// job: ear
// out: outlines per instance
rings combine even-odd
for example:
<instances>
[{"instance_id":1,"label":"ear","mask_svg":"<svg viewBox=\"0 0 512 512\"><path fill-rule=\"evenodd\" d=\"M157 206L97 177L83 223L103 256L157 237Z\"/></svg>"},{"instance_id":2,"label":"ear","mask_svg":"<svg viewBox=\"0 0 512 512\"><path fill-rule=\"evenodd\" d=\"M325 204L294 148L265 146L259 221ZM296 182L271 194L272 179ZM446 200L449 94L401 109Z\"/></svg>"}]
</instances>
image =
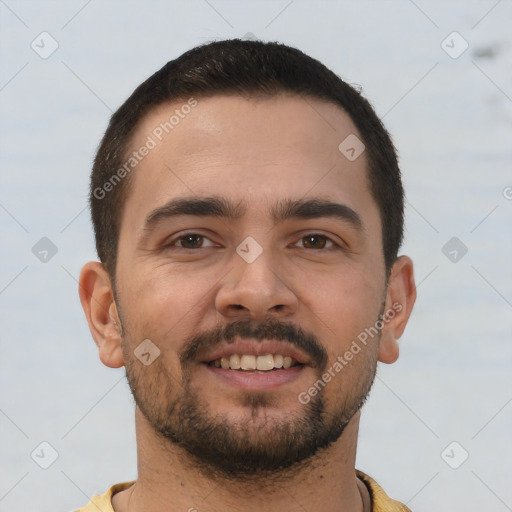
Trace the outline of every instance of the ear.
<instances>
[{"instance_id":1,"label":"ear","mask_svg":"<svg viewBox=\"0 0 512 512\"><path fill-rule=\"evenodd\" d=\"M414 280L413 264L410 258L406 256L400 256L393 264L388 282L385 304L384 316L378 355L378 360L388 364L394 363L398 359L399 351L398 340L403 333L413 308L416 298L416 288Z\"/></svg>"},{"instance_id":2,"label":"ear","mask_svg":"<svg viewBox=\"0 0 512 512\"><path fill-rule=\"evenodd\" d=\"M109 275L101 263L97 262L88 262L81 270L79 281L79 293L82 306L85 313L91 334L98 347L100 360L108 367L117 368L124 366L124 361L121 344L121 326L115 302Z\"/></svg>"}]
</instances>

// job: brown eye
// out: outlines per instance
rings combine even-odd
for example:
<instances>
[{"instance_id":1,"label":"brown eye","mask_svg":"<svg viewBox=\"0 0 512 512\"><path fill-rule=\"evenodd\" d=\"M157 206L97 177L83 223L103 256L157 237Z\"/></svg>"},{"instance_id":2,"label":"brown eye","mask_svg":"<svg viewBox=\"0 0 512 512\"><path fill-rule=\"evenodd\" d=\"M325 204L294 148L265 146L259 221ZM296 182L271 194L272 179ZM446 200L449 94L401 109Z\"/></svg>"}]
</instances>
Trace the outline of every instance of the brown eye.
<instances>
[{"instance_id":1,"label":"brown eye","mask_svg":"<svg viewBox=\"0 0 512 512\"><path fill-rule=\"evenodd\" d=\"M190 234L180 238L178 242L180 246L181 247L190 249L199 248L201 247L204 239L204 237L200 235L194 234Z\"/></svg>"},{"instance_id":2,"label":"brown eye","mask_svg":"<svg viewBox=\"0 0 512 512\"><path fill-rule=\"evenodd\" d=\"M178 250L184 249L184 252L188 251L199 252L200 249L206 249L216 247L218 247L213 241L206 236L193 232L188 232L190 233L181 234L181 236L176 236L168 243L163 246L163 249L170 250Z\"/></svg>"},{"instance_id":3,"label":"brown eye","mask_svg":"<svg viewBox=\"0 0 512 512\"><path fill-rule=\"evenodd\" d=\"M307 235L302 238L304 248L315 249L321 249L325 248L328 242L332 242L326 236L317 234Z\"/></svg>"}]
</instances>

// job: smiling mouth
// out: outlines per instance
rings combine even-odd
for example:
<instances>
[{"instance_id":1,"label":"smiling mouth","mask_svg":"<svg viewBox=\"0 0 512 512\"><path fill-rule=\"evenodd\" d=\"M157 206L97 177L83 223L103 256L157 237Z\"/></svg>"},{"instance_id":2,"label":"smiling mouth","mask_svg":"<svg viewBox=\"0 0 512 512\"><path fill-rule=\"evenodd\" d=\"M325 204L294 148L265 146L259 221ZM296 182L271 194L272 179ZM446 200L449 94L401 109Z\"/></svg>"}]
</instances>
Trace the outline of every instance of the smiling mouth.
<instances>
[{"instance_id":1,"label":"smiling mouth","mask_svg":"<svg viewBox=\"0 0 512 512\"><path fill-rule=\"evenodd\" d=\"M244 372L262 373L292 368L298 366L304 366L290 356L285 356L278 354L253 355L247 354L234 354L229 357L223 357L204 363L211 367L221 368L225 370L236 370Z\"/></svg>"}]
</instances>

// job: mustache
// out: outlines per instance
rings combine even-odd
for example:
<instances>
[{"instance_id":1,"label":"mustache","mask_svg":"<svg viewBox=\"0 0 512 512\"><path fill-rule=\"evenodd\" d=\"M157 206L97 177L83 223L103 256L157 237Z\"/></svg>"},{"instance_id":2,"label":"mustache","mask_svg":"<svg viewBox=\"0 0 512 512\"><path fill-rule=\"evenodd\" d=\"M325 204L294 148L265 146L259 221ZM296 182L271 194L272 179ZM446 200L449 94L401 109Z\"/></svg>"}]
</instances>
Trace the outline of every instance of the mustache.
<instances>
[{"instance_id":1,"label":"mustache","mask_svg":"<svg viewBox=\"0 0 512 512\"><path fill-rule=\"evenodd\" d=\"M211 330L195 335L187 341L180 355L180 360L182 364L196 361L224 342L232 343L235 338L246 339L255 339L259 341L266 339L274 339L288 342L308 355L316 365L323 372L327 366L328 356L326 350L312 333L308 333L298 326L276 320L271 320L264 323L255 324L248 320L240 320L223 326L219 326Z\"/></svg>"}]
</instances>

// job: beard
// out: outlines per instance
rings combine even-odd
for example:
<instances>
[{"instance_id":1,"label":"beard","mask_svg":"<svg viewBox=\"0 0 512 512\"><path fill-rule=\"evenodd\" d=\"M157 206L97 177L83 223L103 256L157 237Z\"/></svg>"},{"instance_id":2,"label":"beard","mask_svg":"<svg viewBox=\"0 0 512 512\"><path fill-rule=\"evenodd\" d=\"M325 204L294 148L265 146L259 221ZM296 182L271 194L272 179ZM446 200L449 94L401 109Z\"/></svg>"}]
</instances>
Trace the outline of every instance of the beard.
<instances>
[{"instance_id":1,"label":"beard","mask_svg":"<svg viewBox=\"0 0 512 512\"><path fill-rule=\"evenodd\" d=\"M294 325L274 320L256 325L248 321L239 321L189 338L180 354L181 376L179 383L159 357L149 366L143 367L133 355L133 341L123 328L123 350L128 382L137 406L149 424L164 442L181 447L189 456L187 462L207 476L242 482L250 480L280 481L315 463L316 456L340 438L349 422L365 402L374 380L377 360L375 353L361 354L361 364L352 372L338 375L341 393L330 407L323 388L296 412L278 418L268 410L277 406L275 397L271 391L240 392L237 396L238 405L250 412L235 422L215 412L201 395L201 390L194 386L193 371L200 360L200 355L235 337L261 340L270 338L290 342L310 356L319 380L327 367L327 353L315 336Z\"/></svg>"}]
</instances>

